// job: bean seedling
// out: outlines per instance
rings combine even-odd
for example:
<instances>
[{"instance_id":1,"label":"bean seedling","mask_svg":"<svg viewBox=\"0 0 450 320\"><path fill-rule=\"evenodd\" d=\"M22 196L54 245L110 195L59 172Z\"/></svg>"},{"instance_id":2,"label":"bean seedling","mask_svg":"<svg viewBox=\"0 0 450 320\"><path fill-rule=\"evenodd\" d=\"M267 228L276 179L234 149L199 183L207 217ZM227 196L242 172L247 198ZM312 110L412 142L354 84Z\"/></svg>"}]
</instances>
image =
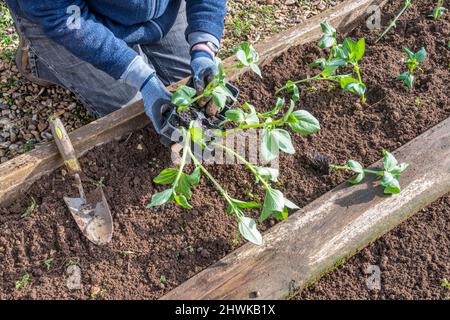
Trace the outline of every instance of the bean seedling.
<instances>
[{"instance_id":1,"label":"bean seedling","mask_svg":"<svg viewBox=\"0 0 450 320\"><path fill-rule=\"evenodd\" d=\"M177 111L180 112L187 109L196 102L200 102L202 99L211 98L215 104L219 109L223 109L225 106L228 98L234 99L234 97L226 85L226 74L233 69L241 69L245 67L249 67L254 72L261 77L261 72L257 64L259 57L258 53L250 43L242 43L237 49L235 55L237 59L236 63L228 68L224 69L223 63L219 60L217 60L218 72L210 83L206 87L200 94L193 88L186 85L182 85L178 86L178 90L172 94L171 102L178 107Z\"/></svg>"},{"instance_id":2,"label":"bean seedling","mask_svg":"<svg viewBox=\"0 0 450 320\"><path fill-rule=\"evenodd\" d=\"M28 285L30 277L31 276L27 273L23 275L21 279L15 282L15 288L18 290Z\"/></svg>"},{"instance_id":3,"label":"bean seedling","mask_svg":"<svg viewBox=\"0 0 450 320\"><path fill-rule=\"evenodd\" d=\"M395 157L389 152L383 149L383 170L374 170L366 169L358 162L354 160L348 160L345 165L330 165L331 170L342 170L351 171L357 174L356 176L346 181L351 184L359 184L365 178L366 174L373 174L381 177L381 184L384 188L384 194L398 194L402 191L398 180L402 172L406 170L409 165L405 163L399 164Z\"/></svg>"},{"instance_id":4,"label":"bean seedling","mask_svg":"<svg viewBox=\"0 0 450 320\"><path fill-rule=\"evenodd\" d=\"M48 258L50 259L46 259L44 262L44 266L45 266L47 271L50 271L51 270L53 266L54 260L53 258Z\"/></svg>"},{"instance_id":5,"label":"bean seedling","mask_svg":"<svg viewBox=\"0 0 450 320\"><path fill-rule=\"evenodd\" d=\"M270 183L277 181L279 171L273 168L253 165L233 149L226 146L216 139L208 144L205 140L199 121L191 121L188 128L181 127L183 138L183 151L178 163L178 168L171 168L165 169L153 180L156 184L169 185L168 189L154 194L147 208L153 208L173 201L185 209L191 209L192 207L189 201L192 196L192 187L200 183L202 174L206 177L225 200L227 205L227 213L236 217L239 231L243 237L249 241L258 245L263 245L263 238L257 229L255 220L245 216L244 209L261 209L259 221L263 221L271 216L279 220L287 219L289 209L299 208L284 196L282 192L274 188ZM241 108L230 109L225 114L226 119L222 121L234 127L226 131L218 130L215 134L217 138L224 138L230 135L250 129L262 129L261 153L263 160L269 162L277 158L280 152L291 154L295 153L289 132L282 127L288 127L294 132L305 136L320 131L320 125L316 118L305 110L295 110L295 101L291 100L288 109L284 112L286 100L279 98L271 111L260 113L249 103L244 103ZM265 191L264 201L262 205L254 201L243 201L232 197L197 158L191 148L192 142L204 148L210 146L223 151L237 159L246 166L255 177L256 183L261 184ZM192 159L195 168L189 174L185 173L185 167L188 159ZM251 67L254 72L260 68ZM257 57L255 52L250 56ZM257 60L251 60L256 64Z\"/></svg>"},{"instance_id":6,"label":"bean seedling","mask_svg":"<svg viewBox=\"0 0 450 320\"><path fill-rule=\"evenodd\" d=\"M321 23L323 34L317 45L323 49L330 48L330 53L327 59L323 58L319 58L309 65L312 68L319 67L322 71L314 76L294 81L290 80L281 88L276 91L276 94L285 91L291 94L294 101L299 101L299 90L297 86L302 83L313 81L330 81L339 84L344 91L353 93L361 98L361 103L364 105L366 101L366 86L362 79L360 69L359 62L363 57L365 53L365 39L361 37L358 41L348 38L345 39L342 44L338 44L336 29L331 26L327 21ZM354 74L337 74L338 68L347 66L352 65Z\"/></svg>"},{"instance_id":7,"label":"bean seedling","mask_svg":"<svg viewBox=\"0 0 450 320\"><path fill-rule=\"evenodd\" d=\"M412 5L412 0L405 0L404 5L400 11L394 19L390 21L389 25L388 26L385 30L379 37L375 42L376 43L378 43L392 28L396 27L396 24L399 19Z\"/></svg>"},{"instance_id":8,"label":"bean seedling","mask_svg":"<svg viewBox=\"0 0 450 320\"><path fill-rule=\"evenodd\" d=\"M37 205L36 201L35 201L34 197L31 197L31 203L24 212L20 215L21 219L25 219L26 218L36 209Z\"/></svg>"},{"instance_id":9,"label":"bean seedling","mask_svg":"<svg viewBox=\"0 0 450 320\"><path fill-rule=\"evenodd\" d=\"M433 10L432 14L429 16L431 17L436 21L443 17L447 9L444 7L443 6L443 0L438 0L438 2L436 6Z\"/></svg>"},{"instance_id":10,"label":"bean seedling","mask_svg":"<svg viewBox=\"0 0 450 320\"><path fill-rule=\"evenodd\" d=\"M414 72L419 66L419 65L425 61L427 54L425 48L421 48L418 52L415 53L408 49L407 47L402 50L407 54L407 58L404 62L404 64L408 65L408 71L402 73L402 74L395 78L395 80L402 81L409 88L413 88L414 84Z\"/></svg>"}]
</instances>

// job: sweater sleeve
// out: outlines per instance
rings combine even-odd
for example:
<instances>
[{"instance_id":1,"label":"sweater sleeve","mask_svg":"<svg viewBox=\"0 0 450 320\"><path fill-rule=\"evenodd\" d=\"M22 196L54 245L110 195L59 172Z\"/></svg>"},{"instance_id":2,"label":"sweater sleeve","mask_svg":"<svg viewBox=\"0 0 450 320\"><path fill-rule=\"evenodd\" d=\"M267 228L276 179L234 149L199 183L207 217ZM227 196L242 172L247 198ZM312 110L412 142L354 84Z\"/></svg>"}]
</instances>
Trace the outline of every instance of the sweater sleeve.
<instances>
[{"instance_id":1,"label":"sweater sleeve","mask_svg":"<svg viewBox=\"0 0 450 320\"><path fill-rule=\"evenodd\" d=\"M226 13L226 0L186 0L188 27L186 31L186 36L188 41L191 46L195 45L196 43L210 41L214 43L219 48L224 28L224 20Z\"/></svg>"},{"instance_id":2,"label":"sweater sleeve","mask_svg":"<svg viewBox=\"0 0 450 320\"><path fill-rule=\"evenodd\" d=\"M117 79L121 79L139 89L147 77L154 72L135 51L122 40L116 37L112 32L96 19L95 15L90 11L84 0L57 0L49 1L21 0L19 2L24 13L35 23L40 25L48 37L82 60L87 62Z\"/></svg>"}]
</instances>

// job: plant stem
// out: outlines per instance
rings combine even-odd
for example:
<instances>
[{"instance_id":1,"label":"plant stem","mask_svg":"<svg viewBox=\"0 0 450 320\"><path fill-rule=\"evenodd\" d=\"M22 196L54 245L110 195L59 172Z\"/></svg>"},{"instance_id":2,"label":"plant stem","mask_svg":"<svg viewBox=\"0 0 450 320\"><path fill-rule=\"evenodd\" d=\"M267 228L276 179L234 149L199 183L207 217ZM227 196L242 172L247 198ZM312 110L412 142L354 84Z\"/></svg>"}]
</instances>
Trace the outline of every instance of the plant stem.
<instances>
[{"instance_id":1,"label":"plant stem","mask_svg":"<svg viewBox=\"0 0 450 320\"><path fill-rule=\"evenodd\" d=\"M199 161L192 152L192 151L189 146L188 151L188 152L192 159L196 167L198 167L213 184L215 187L228 203L231 206L235 207L231 197L229 196L227 192L219 183ZM242 218L242 217L238 210L236 210L232 211L236 214L238 221Z\"/></svg>"},{"instance_id":2,"label":"plant stem","mask_svg":"<svg viewBox=\"0 0 450 320\"><path fill-rule=\"evenodd\" d=\"M357 73L358 81L361 83L363 83L361 75L360 70L358 63L354 63L356 64L353 64L356 75ZM364 92L361 96L361 101L362 105L364 105L366 101L365 93Z\"/></svg>"},{"instance_id":3,"label":"plant stem","mask_svg":"<svg viewBox=\"0 0 450 320\"><path fill-rule=\"evenodd\" d=\"M404 6L397 16L391 21L389 25L386 29L375 42L376 43L377 43L388 33L390 29L396 26L396 23L397 21L406 10L411 7L412 3L411 0L405 0Z\"/></svg>"},{"instance_id":4,"label":"plant stem","mask_svg":"<svg viewBox=\"0 0 450 320\"><path fill-rule=\"evenodd\" d=\"M217 146L234 156L239 160L244 163L249 170L261 181L264 186L266 190L270 188L271 188L270 184L261 176L250 162L249 162L243 157L235 151L232 149L221 144L215 143L212 144L216 146Z\"/></svg>"},{"instance_id":5,"label":"plant stem","mask_svg":"<svg viewBox=\"0 0 450 320\"><path fill-rule=\"evenodd\" d=\"M384 171L378 171L366 169L364 169L364 172L367 173L373 174L375 175L382 176L384 175Z\"/></svg>"},{"instance_id":6,"label":"plant stem","mask_svg":"<svg viewBox=\"0 0 450 320\"><path fill-rule=\"evenodd\" d=\"M225 74L233 70L234 69L238 68L239 66L239 64L237 64L230 66L230 67L223 70L223 71Z\"/></svg>"},{"instance_id":7,"label":"plant stem","mask_svg":"<svg viewBox=\"0 0 450 320\"><path fill-rule=\"evenodd\" d=\"M335 79L326 77L319 77L322 75L320 74L317 75L313 77L310 77L292 82L292 84L298 85L297 84L308 82L311 81L336 81ZM282 91L283 91L287 89L287 87L286 85L276 90L275 94L277 95Z\"/></svg>"},{"instance_id":8,"label":"plant stem","mask_svg":"<svg viewBox=\"0 0 450 320\"><path fill-rule=\"evenodd\" d=\"M334 170L340 170L353 171L348 166L344 165L330 165L330 168ZM362 170L366 173L374 174L375 175L382 176L384 175L384 171L377 171L368 169L364 169Z\"/></svg>"},{"instance_id":9,"label":"plant stem","mask_svg":"<svg viewBox=\"0 0 450 320\"><path fill-rule=\"evenodd\" d=\"M226 137L230 134L243 130L259 128L261 128L265 126L279 126L283 124L284 122L282 118L274 121L264 123L260 123L247 125L242 125L238 127L222 132L222 137Z\"/></svg>"},{"instance_id":10,"label":"plant stem","mask_svg":"<svg viewBox=\"0 0 450 320\"><path fill-rule=\"evenodd\" d=\"M184 167L185 167L187 156L190 149L191 136L189 131L187 131L183 129L184 137L185 141L183 149L183 153L181 159L180 158L180 163L177 175L175 180L173 184L172 183L172 188L175 192L175 189L182 175Z\"/></svg>"}]
</instances>

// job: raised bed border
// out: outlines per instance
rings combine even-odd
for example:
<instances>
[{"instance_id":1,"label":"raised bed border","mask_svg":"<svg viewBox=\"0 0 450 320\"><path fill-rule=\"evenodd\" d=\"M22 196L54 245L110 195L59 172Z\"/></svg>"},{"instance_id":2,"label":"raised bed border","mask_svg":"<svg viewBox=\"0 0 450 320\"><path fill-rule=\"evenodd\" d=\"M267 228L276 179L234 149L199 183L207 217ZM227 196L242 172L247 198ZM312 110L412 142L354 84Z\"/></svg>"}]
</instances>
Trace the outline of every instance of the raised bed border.
<instances>
[{"instance_id":1,"label":"raised bed border","mask_svg":"<svg viewBox=\"0 0 450 320\"><path fill-rule=\"evenodd\" d=\"M394 152L398 159L411 164L411 168L406 171L401 180L403 191L399 196L385 197L372 179L367 180L365 184L350 187L344 183L303 208L287 220L271 228L264 236L266 243L263 247L246 244L221 260L165 295L162 299L276 299L288 297L318 278L333 267L337 261L350 256L394 227L439 197L450 191L450 118L435 127ZM319 23L326 19L343 31L350 27L356 19L362 17L369 6L375 4L382 6L387 1L373 0L347 1L326 12L314 17L303 24L273 37L256 47L261 55L261 64L265 64L289 48L316 40L321 34ZM0 165L0 204L4 205L28 188L36 180L64 164L52 142ZM120 110L74 131L70 135L79 157L93 148L141 128L149 123L140 102ZM230 74L230 80L236 79L244 70L238 70ZM226 66L234 61L232 57L224 61Z\"/></svg>"},{"instance_id":2,"label":"raised bed border","mask_svg":"<svg viewBox=\"0 0 450 320\"><path fill-rule=\"evenodd\" d=\"M369 6L375 4L382 6L387 0L357 0L342 3L331 9L309 19L300 25L276 35L257 45L257 49L260 54L260 65L267 63L291 47L317 40L321 35L320 22L326 19L341 30L347 30L356 19L364 15ZM18 195L23 194L36 181L43 176L49 174L64 164L54 143L49 142L29 152L12 159L0 165L0 205L7 205ZM123 136L130 132L144 127L150 123L144 112L142 102L138 102L132 105L112 113L107 116L92 122L87 125L75 130L69 134L79 158L93 148ZM235 70L229 73L229 80L234 80L246 70L242 69ZM235 58L231 57L224 61L225 67L233 64ZM168 88L173 89L176 84Z\"/></svg>"}]
</instances>

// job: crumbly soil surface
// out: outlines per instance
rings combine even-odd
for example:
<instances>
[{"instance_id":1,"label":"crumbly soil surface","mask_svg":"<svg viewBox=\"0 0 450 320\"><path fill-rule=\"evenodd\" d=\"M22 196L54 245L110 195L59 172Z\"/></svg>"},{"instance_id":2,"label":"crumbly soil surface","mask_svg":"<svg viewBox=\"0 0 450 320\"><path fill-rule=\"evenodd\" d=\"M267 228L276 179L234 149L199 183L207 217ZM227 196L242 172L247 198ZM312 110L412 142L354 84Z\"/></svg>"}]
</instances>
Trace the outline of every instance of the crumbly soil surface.
<instances>
[{"instance_id":1,"label":"crumbly soil surface","mask_svg":"<svg viewBox=\"0 0 450 320\"><path fill-rule=\"evenodd\" d=\"M162 169L171 166L169 150L158 143L158 138L151 128L146 128L120 140L94 149L80 160L85 172L84 183L88 189L102 179L114 219L114 238L107 247L97 247L86 240L79 232L62 199L63 195L77 195L66 172L60 170L34 184L30 190L8 207L0 209L0 298L124 299L157 298L210 265L240 245L234 218L226 215L223 200L204 177L195 190L191 202L195 210L184 210L172 204L153 209L144 209L154 192L162 191L163 187L153 184L152 180ZM450 116L449 91L449 71L450 53L444 35L450 34L450 24L448 16L439 22L430 21L427 16L435 1L414 1L414 7L399 21L397 29L376 45L369 44L377 36L362 26L347 35L355 38L364 36L368 39L367 53L361 64L363 76L368 87L368 103L364 106L359 105L357 98L325 83L315 83L303 88L300 107L313 113L321 121L322 131L309 137L294 136L295 155L282 155L280 161L280 178L276 186L300 207L307 204L345 180L349 176L342 173L324 174L315 164L311 156L318 152L335 162L342 163L351 158L368 165L381 158L381 148L394 150ZM289 79L298 79L313 73L306 66L315 59L326 54L311 44L305 46L292 48L263 68L264 79L260 80L254 75L244 75L237 84L241 91L239 102L251 102L259 111L268 110L275 102L274 91ZM232 196L240 199L261 201L263 193L260 187L254 185L254 179L242 166L234 165L207 166ZM404 70L402 48L406 46L415 51L425 45L429 55L417 77L416 87L412 91L392 79ZM67 280L73 280L74 264L81 270L80 286L74 290L67 289ZM386 21L398 10L402 1L393 1L384 9ZM33 197L38 207L25 218L19 218L30 204ZM29 274L29 282L16 290L16 281ZM276 222L268 221L258 227L263 231ZM430 220L427 229L441 228ZM256 216L258 212L249 212L248 215ZM443 256L430 252L437 257Z\"/></svg>"},{"instance_id":2,"label":"crumbly soil surface","mask_svg":"<svg viewBox=\"0 0 450 320\"><path fill-rule=\"evenodd\" d=\"M448 194L427 207L383 237L372 244L350 259L342 266L331 273L326 275L317 282L297 295L295 299L301 300L314 299L406 299L450 299L450 287L445 280L450 280L450 194ZM373 272L374 268L379 268L380 279L379 286L375 286L371 279L375 279ZM368 280L371 285L367 286Z\"/></svg>"}]
</instances>

